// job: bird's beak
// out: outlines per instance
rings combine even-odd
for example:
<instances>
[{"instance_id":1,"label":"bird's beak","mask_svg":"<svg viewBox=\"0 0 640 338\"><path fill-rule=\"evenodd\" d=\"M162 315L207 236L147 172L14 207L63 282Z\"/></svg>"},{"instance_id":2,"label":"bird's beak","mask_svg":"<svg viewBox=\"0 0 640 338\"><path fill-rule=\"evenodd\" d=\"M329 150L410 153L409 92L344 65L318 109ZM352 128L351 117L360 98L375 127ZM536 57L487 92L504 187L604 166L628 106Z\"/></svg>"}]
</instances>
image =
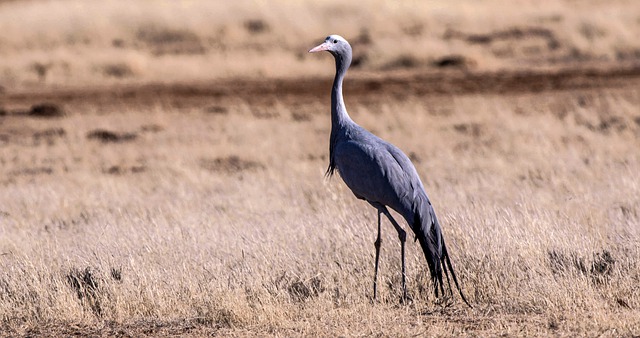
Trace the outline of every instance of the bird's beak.
<instances>
[{"instance_id":1,"label":"bird's beak","mask_svg":"<svg viewBox=\"0 0 640 338\"><path fill-rule=\"evenodd\" d=\"M330 44L326 42L315 47L310 50L309 49L309 53L312 53L329 50Z\"/></svg>"}]
</instances>

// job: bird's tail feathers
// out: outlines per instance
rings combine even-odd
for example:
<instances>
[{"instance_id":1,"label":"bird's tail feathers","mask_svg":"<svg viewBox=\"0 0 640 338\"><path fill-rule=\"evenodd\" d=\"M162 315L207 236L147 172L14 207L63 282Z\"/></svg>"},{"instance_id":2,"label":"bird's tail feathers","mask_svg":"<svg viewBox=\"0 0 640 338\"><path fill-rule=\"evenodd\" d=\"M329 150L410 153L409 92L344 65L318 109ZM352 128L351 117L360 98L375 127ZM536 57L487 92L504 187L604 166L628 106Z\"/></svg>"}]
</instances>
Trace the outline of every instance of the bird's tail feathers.
<instances>
[{"instance_id":1,"label":"bird's tail feathers","mask_svg":"<svg viewBox=\"0 0 640 338\"><path fill-rule=\"evenodd\" d=\"M461 297L465 304L472 308L472 307L465 297L456 277L449 255L447 251L445 243L443 237L442 241L443 253L443 257L442 262L444 266L446 261L446 268L444 269L448 284L450 292L452 293L452 289L449 281L449 277L447 272L447 268L451 272L452 278L457 289Z\"/></svg>"},{"instance_id":2,"label":"bird's tail feathers","mask_svg":"<svg viewBox=\"0 0 640 338\"><path fill-rule=\"evenodd\" d=\"M470 308L471 306L464 295L460 287L456 276L437 220L433 214L431 217L421 217L419 212L416 212L414 222L412 228L416 237L423 251L429 268L430 274L434 287L435 296L439 298L439 294L445 295L443 279L443 271L447 281L449 292L452 296L453 292L450 282L449 271L462 299ZM422 224L425 220L429 224Z\"/></svg>"}]
</instances>

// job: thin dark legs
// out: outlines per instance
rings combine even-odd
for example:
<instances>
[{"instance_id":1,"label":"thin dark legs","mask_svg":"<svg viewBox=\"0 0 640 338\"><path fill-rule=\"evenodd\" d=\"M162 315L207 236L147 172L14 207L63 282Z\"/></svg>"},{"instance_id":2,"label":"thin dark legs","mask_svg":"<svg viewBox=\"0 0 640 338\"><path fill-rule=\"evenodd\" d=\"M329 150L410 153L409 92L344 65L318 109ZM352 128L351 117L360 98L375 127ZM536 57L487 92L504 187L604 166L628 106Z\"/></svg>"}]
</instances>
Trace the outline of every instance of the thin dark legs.
<instances>
[{"instance_id":1,"label":"thin dark legs","mask_svg":"<svg viewBox=\"0 0 640 338\"><path fill-rule=\"evenodd\" d=\"M390 214L387 208L383 206L382 211L392 223L398 233L399 238L401 246L401 251L402 287L403 292L402 297L403 302L407 299L406 282L405 254L406 233Z\"/></svg>"},{"instance_id":2,"label":"thin dark legs","mask_svg":"<svg viewBox=\"0 0 640 338\"><path fill-rule=\"evenodd\" d=\"M379 258L381 243L382 243L381 236L381 212L382 211L378 210L378 229L377 238L375 242L374 243L375 249L376 247L375 266L374 278L373 289L373 299L376 300L377 298L377 281L379 262Z\"/></svg>"},{"instance_id":3,"label":"thin dark legs","mask_svg":"<svg viewBox=\"0 0 640 338\"><path fill-rule=\"evenodd\" d=\"M374 301L377 297L377 280L379 261L379 256L381 244L381 225L380 227L381 219L380 214L384 213L390 221L398 233L398 235L401 245L401 258L402 280L402 299L404 302L407 298L406 283L405 250L406 233L390 214L388 210L384 205L371 203L378 209L378 235L374 244L376 248L375 270L374 277Z\"/></svg>"}]
</instances>

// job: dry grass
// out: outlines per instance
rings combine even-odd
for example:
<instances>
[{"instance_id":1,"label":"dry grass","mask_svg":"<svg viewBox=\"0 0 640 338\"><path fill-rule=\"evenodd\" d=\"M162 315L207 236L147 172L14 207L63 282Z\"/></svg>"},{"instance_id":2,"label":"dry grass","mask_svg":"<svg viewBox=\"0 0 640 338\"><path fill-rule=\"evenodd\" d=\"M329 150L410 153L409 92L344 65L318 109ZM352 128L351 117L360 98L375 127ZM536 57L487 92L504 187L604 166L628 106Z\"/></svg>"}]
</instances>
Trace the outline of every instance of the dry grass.
<instances>
[{"instance_id":1,"label":"dry grass","mask_svg":"<svg viewBox=\"0 0 640 338\"><path fill-rule=\"evenodd\" d=\"M382 262L382 301L370 304L376 213L364 203L356 200L339 179L323 180L329 124L325 98L263 98L259 105L232 98L158 99L150 106L131 100L99 104L89 100L66 105L62 117L40 117L10 112L1 121L2 172L0 258L0 314L2 330L11 334L99 334L168 335L172 334L365 335L634 335L640 334L639 248L640 230L640 158L636 150L640 144L640 91L633 87L535 94L408 97L401 100L379 96L346 96L353 118L411 154L440 215L458 274L475 309L467 309L459 300L448 306L435 305L418 245L409 243L409 287L415 301L411 306L399 306L399 246L391 226L385 223Z\"/></svg>"},{"instance_id":2,"label":"dry grass","mask_svg":"<svg viewBox=\"0 0 640 338\"><path fill-rule=\"evenodd\" d=\"M444 67L471 70L538 69L598 63L637 63L640 58L640 4L630 0L602 1L576 1L568 0L546 1L440 1L406 2L374 0L352 4L334 0L295 2L280 0L263 3L247 0L229 2L211 1L106 1L59 0L55 1L13 1L0 4L0 85L7 88L34 88L65 85L79 86L112 83L162 82L208 80L226 77L283 77L324 75L324 61L307 56L305 52L329 33L341 33L356 46L357 68L366 71L391 70L401 68L428 71Z\"/></svg>"},{"instance_id":3,"label":"dry grass","mask_svg":"<svg viewBox=\"0 0 640 338\"><path fill-rule=\"evenodd\" d=\"M640 19L637 1L516 1L435 1L414 3L373 0L357 7L333 0L293 3L283 0L270 2L118 1L0 1L0 219L0 335L23 336L43 335L150 336L176 335L383 336L640 336L640 111L640 93L637 73L611 72L609 78L580 71L584 65L618 65L638 62ZM324 180L329 134L328 98L329 80L315 92L311 80L280 81L284 93L269 88L269 81L205 82L221 78L330 76L333 69L329 55L309 57L305 51L333 31L348 37L356 49L355 85L345 84L346 103L354 120L403 149L413 159L439 215L457 273L474 308L468 310L460 300L436 304L418 245L408 243L408 287L414 303L400 306L399 244L391 226L383 224L380 302L371 303L376 213L367 204L354 198L339 178ZM575 74L554 73L552 82L540 81L546 75L483 77L479 71L553 70L579 68ZM149 82L183 83L165 90L135 85ZM436 72L433 78L410 75L445 67L464 72ZM384 86L385 72L401 69L389 84ZM64 92L51 89L59 86L73 87ZM590 88L580 88L594 81L603 82Z\"/></svg>"}]
</instances>

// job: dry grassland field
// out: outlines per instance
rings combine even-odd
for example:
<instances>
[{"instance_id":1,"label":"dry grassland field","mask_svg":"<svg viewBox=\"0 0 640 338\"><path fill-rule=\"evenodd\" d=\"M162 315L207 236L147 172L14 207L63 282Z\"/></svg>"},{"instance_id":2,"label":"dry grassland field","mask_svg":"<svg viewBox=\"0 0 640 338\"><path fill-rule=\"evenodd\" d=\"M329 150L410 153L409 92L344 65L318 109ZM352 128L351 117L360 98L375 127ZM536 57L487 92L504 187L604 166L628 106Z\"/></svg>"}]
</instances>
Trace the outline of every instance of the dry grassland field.
<instances>
[{"instance_id":1,"label":"dry grassland field","mask_svg":"<svg viewBox=\"0 0 640 338\"><path fill-rule=\"evenodd\" d=\"M350 4L339 1L26 1L0 1L0 336L490 336L639 337L640 331L640 1L368 1ZM394 228L384 219L378 301L372 301L376 211L351 193L338 176L326 178L330 124L330 89L335 67L331 55L306 53L332 32L345 36L354 46L354 63L343 85L347 108L355 121L405 151L415 164L439 217L456 273L473 308L468 308L458 296L436 300L420 246L407 241L407 283L412 302L401 305L400 245Z\"/></svg>"}]
</instances>

